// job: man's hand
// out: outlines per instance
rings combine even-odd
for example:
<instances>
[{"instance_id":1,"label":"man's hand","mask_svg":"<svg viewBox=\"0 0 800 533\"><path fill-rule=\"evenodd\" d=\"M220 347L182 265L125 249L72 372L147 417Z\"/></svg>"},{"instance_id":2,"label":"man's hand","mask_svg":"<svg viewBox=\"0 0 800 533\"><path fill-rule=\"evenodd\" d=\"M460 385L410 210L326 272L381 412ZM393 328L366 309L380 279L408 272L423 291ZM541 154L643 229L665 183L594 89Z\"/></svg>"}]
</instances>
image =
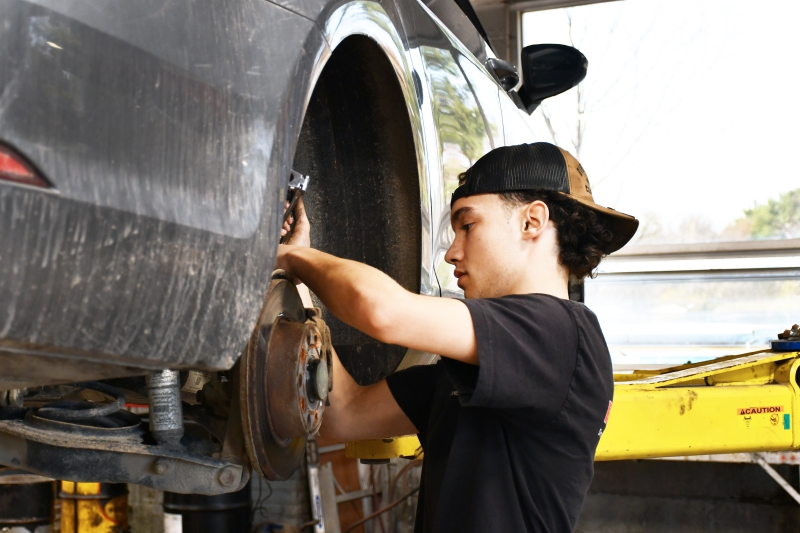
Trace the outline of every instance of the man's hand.
<instances>
[{"instance_id":1,"label":"man's hand","mask_svg":"<svg viewBox=\"0 0 800 533\"><path fill-rule=\"evenodd\" d=\"M384 380L370 386L362 387L357 384L340 362L334 349L333 354L333 380L335 385L329 396L330 404L326 409L321 434L326 437L340 442L363 439L393 437L417 432L417 430L396 402ZM293 249L310 248L310 223L301 197L296 204L292 215L284 225L281 231L281 238L290 232L292 220L296 217L296 223L292 235L286 244L280 244L275 268L288 270L285 260L286 252ZM309 308L313 306L307 286L299 283L297 289L305 306Z\"/></svg>"},{"instance_id":2,"label":"man's hand","mask_svg":"<svg viewBox=\"0 0 800 533\"><path fill-rule=\"evenodd\" d=\"M302 197L300 197L296 203L292 213L284 224L281 230L281 237L287 235L291 229L292 222L295 222L294 230L290 238L285 244L306 247L310 247L310 223L307 216ZM290 204L287 200L285 208L288 208Z\"/></svg>"},{"instance_id":3,"label":"man's hand","mask_svg":"<svg viewBox=\"0 0 800 533\"><path fill-rule=\"evenodd\" d=\"M289 271L284 257L292 246L310 248L310 225L304 205L302 197L298 199L293 212L284 224L281 230L281 238L288 234L291 228L291 223L296 219L294 230L287 242L279 245L278 254L276 260L275 268ZM289 206L288 200L285 208Z\"/></svg>"},{"instance_id":4,"label":"man's hand","mask_svg":"<svg viewBox=\"0 0 800 533\"><path fill-rule=\"evenodd\" d=\"M307 216L302 197L300 197L296 203L293 212L284 224L281 230L281 237L283 237L291 231L291 223L296 219L294 230L291 236L285 245L279 245L279 251L275 266L276 269L285 269L280 260L281 255L281 251L292 246L310 248L310 223ZM309 308L314 306L308 287L296 279L294 281L297 285L297 289L304 306ZM287 201L286 208L290 205Z\"/></svg>"}]
</instances>

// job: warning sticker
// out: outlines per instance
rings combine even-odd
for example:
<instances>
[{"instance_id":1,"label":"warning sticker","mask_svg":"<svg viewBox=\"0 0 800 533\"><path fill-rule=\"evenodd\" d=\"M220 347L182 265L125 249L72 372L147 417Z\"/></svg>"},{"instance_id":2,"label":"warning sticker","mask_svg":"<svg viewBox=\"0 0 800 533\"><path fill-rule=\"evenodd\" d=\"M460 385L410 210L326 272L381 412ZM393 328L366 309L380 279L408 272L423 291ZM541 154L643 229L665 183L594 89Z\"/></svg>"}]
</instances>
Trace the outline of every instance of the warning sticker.
<instances>
[{"instance_id":1,"label":"warning sticker","mask_svg":"<svg viewBox=\"0 0 800 533\"><path fill-rule=\"evenodd\" d=\"M201 390L206 383L210 381L211 377L209 372L190 370L187 379L181 390L184 392L195 393Z\"/></svg>"},{"instance_id":2,"label":"warning sticker","mask_svg":"<svg viewBox=\"0 0 800 533\"><path fill-rule=\"evenodd\" d=\"M784 412L784 406L768 406L766 407L755 407L741 408L737 409L737 414L740 415L767 414L778 413Z\"/></svg>"}]
</instances>

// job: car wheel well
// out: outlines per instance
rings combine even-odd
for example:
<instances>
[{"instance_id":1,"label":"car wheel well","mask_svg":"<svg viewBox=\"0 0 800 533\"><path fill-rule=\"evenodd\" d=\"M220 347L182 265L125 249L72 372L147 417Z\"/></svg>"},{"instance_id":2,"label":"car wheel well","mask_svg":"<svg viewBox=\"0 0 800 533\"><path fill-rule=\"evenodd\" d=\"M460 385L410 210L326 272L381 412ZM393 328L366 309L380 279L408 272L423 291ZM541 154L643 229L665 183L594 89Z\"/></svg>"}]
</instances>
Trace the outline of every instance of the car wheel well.
<instances>
[{"instance_id":1,"label":"car wheel well","mask_svg":"<svg viewBox=\"0 0 800 533\"><path fill-rule=\"evenodd\" d=\"M338 256L366 263L385 272L410 291L418 292L420 288L421 249L421 206L419 178L413 133L400 83L387 56L373 40L364 36L350 36L339 44L323 69L309 102L298 141L293 169L313 176L305 199L312 226L312 246ZM405 353L404 348L382 344L325 313L336 349L344 365L360 384L372 383L394 371Z\"/></svg>"}]
</instances>

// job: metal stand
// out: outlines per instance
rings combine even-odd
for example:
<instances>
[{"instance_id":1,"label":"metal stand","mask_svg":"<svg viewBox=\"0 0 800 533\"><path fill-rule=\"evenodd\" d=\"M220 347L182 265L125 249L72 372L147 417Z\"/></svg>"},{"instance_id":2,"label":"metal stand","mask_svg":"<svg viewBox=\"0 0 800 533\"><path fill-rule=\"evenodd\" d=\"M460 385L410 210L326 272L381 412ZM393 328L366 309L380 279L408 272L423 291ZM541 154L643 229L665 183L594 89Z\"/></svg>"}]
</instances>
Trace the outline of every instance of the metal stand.
<instances>
[{"instance_id":1,"label":"metal stand","mask_svg":"<svg viewBox=\"0 0 800 533\"><path fill-rule=\"evenodd\" d=\"M319 457L317 444L315 438L309 438L306 444L306 455L310 502L312 521L309 525L313 525L313 529L314 533L326 533L326 523L323 511L323 506L320 491L319 466Z\"/></svg>"},{"instance_id":2,"label":"metal stand","mask_svg":"<svg viewBox=\"0 0 800 533\"><path fill-rule=\"evenodd\" d=\"M767 463L761 455L756 453L757 454L753 454L755 460L767 473L771 477L797 502L800 503L800 494L776 471Z\"/></svg>"}]
</instances>

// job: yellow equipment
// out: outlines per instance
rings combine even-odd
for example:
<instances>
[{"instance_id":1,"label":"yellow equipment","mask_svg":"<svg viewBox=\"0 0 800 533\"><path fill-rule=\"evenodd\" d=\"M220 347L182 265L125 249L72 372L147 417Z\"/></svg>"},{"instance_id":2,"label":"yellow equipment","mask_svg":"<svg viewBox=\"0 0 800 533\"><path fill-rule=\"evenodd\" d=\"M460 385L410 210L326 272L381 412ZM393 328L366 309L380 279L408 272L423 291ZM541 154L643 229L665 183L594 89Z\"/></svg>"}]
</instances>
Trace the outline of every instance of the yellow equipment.
<instances>
[{"instance_id":1,"label":"yellow equipment","mask_svg":"<svg viewBox=\"0 0 800 533\"><path fill-rule=\"evenodd\" d=\"M374 461L380 461L399 457L411 459L420 458L423 454L421 445L416 435L411 435L385 439L364 440L360 441L346 443L345 450L346 457L351 458L358 458L365 462Z\"/></svg>"},{"instance_id":2,"label":"yellow equipment","mask_svg":"<svg viewBox=\"0 0 800 533\"><path fill-rule=\"evenodd\" d=\"M606 430L601 437L596 454L596 461L746 452L764 452L800 449L800 429L797 425L795 414L800 412L800 388L797 381L800 367L800 352L780 352L764 350L746 354L724 357L701 363L684 365L653 371L636 371L630 374L615 374L614 400ZM348 457L376 460L402 456L416 456L419 443L415 435L400 438L348 443L346 453Z\"/></svg>"},{"instance_id":3,"label":"yellow equipment","mask_svg":"<svg viewBox=\"0 0 800 533\"><path fill-rule=\"evenodd\" d=\"M128 531L127 485L123 484L61 481L61 490L59 494L61 501L61 533L124 533Z\"/></svg>"}]
</instances>

